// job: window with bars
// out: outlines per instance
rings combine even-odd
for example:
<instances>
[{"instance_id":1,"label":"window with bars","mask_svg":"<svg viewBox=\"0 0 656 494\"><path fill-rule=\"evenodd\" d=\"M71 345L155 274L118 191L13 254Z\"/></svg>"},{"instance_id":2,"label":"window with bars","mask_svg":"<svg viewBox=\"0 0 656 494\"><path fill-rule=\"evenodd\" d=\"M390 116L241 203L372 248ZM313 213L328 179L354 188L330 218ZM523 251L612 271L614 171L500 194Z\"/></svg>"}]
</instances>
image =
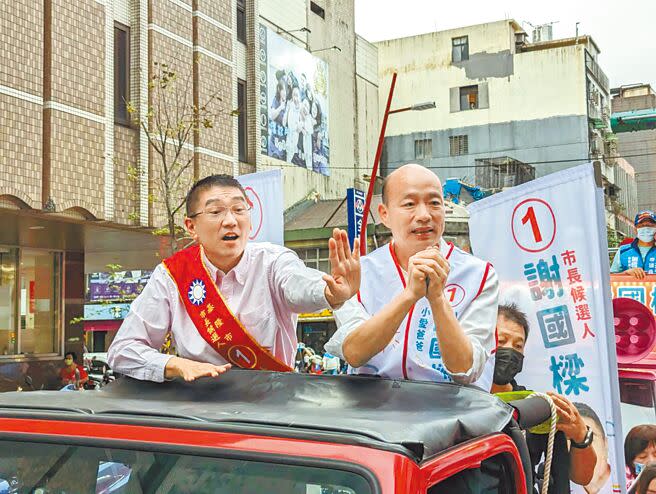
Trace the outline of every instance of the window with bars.
<instances>
[{"instance_id":1,"label":"window with bars","mask_svg":"<svg viewBox=\"0 0 656 494\"><path fill-rule=\"evenodd\" d=\"M304 262L306 266L326 273L330 273L329 250L320 248L309 248L305 249L297 249L295 250L299 257Z\"/></svg>"},{"instance_id":2,"label":"window with bars","mask_svg":"<svg viewBox=\"0 0 656 494\"><path fill-rule=\"evenodd\" d=\"M245 44L247 43L246 36L246 11L245 0L237 0L236 4L237 6L237 39Z\"/></svg>"},{"instance_id":3,"label":"window with bars","mask_svg":"<svg viewBox=\"0 0 656 494\"><path fill-rule=\"evenodd\" d=\"M115 22L114 29L114 117L115 123L128 126L130 125L130 116L127 110L127 103L130 98L130 27Z\"/></svg>"},{"instance_id":4,"label":"window with bars","mask_svg":"<svg viewBox=\"0 0 656 494\"><path fill-rule=\"evenodd\" d=\"M479 108L479 97L478 85L471 86L459 87L460 105L460 110L464 110L475 109Z\"/></svg>"},{"instance_id":5,"label":"window with bars","mask_svg":"<svg viewBox=\"0 0 656 494\"><path fill-rule=\"evenodd\" d=\"M432 157L432 139L420 139L415 141L415 159L424 159Z\"/></svg>"},{"instance_id":6,"label":"window with bars","mask_svg":"<svg viewBox=\"0 0 656 494\"><path fill-rule=\"evenodd\" d=\"M469 59L468 36L464 36L460 37L452 38L452 63L464 61Z\"/></svg>"},{"instance_id":7,"label":"window with bars","mask_svg":"<svg viewBox=\"0 0 656 494\"><path fill-rule=\"evenodd\" d=\"M247 109L246 81L238 79L238 144L239 160L243 162L247 162L248 148Z\"/></svg>"},{"instance_id":8,"label":"window with bars","mask_svg":"<svg viewBox=\"0 0 656 494\"><path fill-rule=\"evenodd\" d=\"M468 135L461 135L457 136L450 136L449 139L450 156L455 156L464 155L468 154Z\"/></svg>"}]
</instances>

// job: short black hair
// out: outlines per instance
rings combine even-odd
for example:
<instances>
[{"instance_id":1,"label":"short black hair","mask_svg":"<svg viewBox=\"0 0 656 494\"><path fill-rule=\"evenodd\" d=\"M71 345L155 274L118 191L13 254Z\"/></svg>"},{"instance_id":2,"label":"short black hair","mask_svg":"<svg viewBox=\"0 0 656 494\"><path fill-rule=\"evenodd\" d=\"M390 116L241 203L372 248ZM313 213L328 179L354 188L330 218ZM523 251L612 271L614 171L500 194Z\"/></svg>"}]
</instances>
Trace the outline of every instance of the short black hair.
<instances>
[{"instance_id":1,"label":"short black hair","mask_svg":"<svg viewBox=\"0 0 656 494\"><path fill-rule=\"evenodd\" d=\"M630 469L632 474L636 475L633 464L635 458L651 444L656 444L656 425L648 424L644 424L633 427L626 436L624 443L625 464Z\"/></svg>"},{"instance_id":2,"label":"short black hair","mask_svg":"<svg viewBox=\"0 0 656 494\"><path fill-rule=\"evenodd\" d=\"M503 317L509 321L513 322L519 325L524 330L525 338L527 341L529 333L529 325L528 320L525 313L519 310L518 306L513 303L505 304L499 305L498 310L498 315Z\"/></svg>"},{"instance_id":3,"label":"short black hair","mask_svg":"<svg viewBox=\"0 0 656 494\"><path fill-rule=\"evenodd\" d=\"M656 476L656 463L647 464L641 473L640 478L636 486L635 494L646 494L650 483Z\"/></svg>"},{"instance_id":4,"label":"short black hair","mask_svg":"<svg viewBox=\"0 0 656 494\"><path fill-rule=\"evenodd\" d=\"M72 351L67 351L64 356L65 358L70 355L75 363L77 360L77 356L76 352Z\"/></svg>"},{"instance_id":5,"label":"short black hair","mask_svg":"<svg viewBox=\"0 0 656 494\"><path fill-rule=\"evenodd\" d=\"M581 417L585 417L590 418L595 422L599 429L602 433L604 439L606 438L606 434L604 428L600 419L594 410L588 405L584 403L578 402L573 402L573 404L578 410Z\"/></svg>"},{"instance_id":6,"label":"short black hair","mask_svg":"<svg viewBox=\"0 0 656 494\"><path fill-rule=\"evenodd\" d=\"M224 174L214 174L206 177L196 182L189 191L186 197L186 214L188 218L194 213L193 209L197 206L196 204L199 194L204 191L216 187L232 187L240 190L248 202L245 190L239 181L230 175Z\"/></svg>"}]
</instances>

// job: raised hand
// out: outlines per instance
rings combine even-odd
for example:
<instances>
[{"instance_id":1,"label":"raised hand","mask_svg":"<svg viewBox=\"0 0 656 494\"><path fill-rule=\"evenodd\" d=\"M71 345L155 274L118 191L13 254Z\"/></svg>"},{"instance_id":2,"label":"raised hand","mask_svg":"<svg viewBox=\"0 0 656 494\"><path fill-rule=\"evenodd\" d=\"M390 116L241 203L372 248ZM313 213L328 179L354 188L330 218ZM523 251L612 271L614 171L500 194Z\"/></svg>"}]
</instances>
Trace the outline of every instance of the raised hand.
<instances>
[{"instance_id":1,"label":"raised hand","mask_svg":"<svg viewBox=\"0 0 656 494\"><path fill-rule=\"evenodd\" d=\"M329 239L329 258L331 266L331 275L323 275L323 279L326 283L325 295L327 300L333 309L339 308L345 302L356 294L360 287L360 280L361 272L360 268L359 239L355 238L353 252L349 248L348 235L344 230L333 229L333 237Z\"/></svg>"},{"instance_id":2,"label":"raised hand","mask_svg":"<svg viewBox=\"0 0 656 494\"><path fill-rule=\"evenodd\" d=\"M208 363L193 361L188 359L177 357L172 357L167 363L165 369L165 377L168 379L180 377L189 382L202 377L216 377L226 372L231 368L231 364L217 365Z\"/></svg>"}]
</instances>

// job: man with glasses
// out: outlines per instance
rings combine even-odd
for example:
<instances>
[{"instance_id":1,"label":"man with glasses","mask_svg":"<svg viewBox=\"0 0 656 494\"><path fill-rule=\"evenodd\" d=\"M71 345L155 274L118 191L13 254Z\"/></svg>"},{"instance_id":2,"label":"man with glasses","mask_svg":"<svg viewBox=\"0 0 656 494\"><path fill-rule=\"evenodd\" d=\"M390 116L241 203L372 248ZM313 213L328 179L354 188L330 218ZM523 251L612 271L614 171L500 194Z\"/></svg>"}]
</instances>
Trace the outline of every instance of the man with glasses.
<instances>
[{"instance_id":1,"label":"man with glasses","mask_svg":"<svg viewBox=\"0 0 656 494\"><path fill-rule=\"evenodd\" d=\"M243 188L237 180L227 175L212 175L197 182L187 195L185 227L196 244L175 254L157 266L144 290L133 303L109 350L109 364L115 371L142 380L161 381L178 377L189 381L206 376L216 377L235 365L239 367L285 371L293 369L297 346L296 325L298 313L339 307L358 291L360 281L359 246L356 240L353 252L350 251L346 232L335 229L329 243L331 274L327 275L305 266L292 250L269 243L249 243L248 238L252 228L249 203ZM170 331L179 356L164 355L158 351Z\"/></svg>"}]
</instances>

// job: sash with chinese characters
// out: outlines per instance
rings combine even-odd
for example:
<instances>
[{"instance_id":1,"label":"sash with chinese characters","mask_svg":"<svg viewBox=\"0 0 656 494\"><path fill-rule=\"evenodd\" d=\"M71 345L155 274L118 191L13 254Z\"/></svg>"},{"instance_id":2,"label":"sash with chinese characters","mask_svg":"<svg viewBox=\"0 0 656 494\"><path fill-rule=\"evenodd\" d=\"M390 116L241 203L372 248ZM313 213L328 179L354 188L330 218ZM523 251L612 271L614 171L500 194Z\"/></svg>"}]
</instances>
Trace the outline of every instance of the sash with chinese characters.
<instances>
[{"instance_id":1,"label":"sash with chinese characters","mask_svg":"<svg viewBox=\"0 0 656 494\"><path fill-rule=\"evenodd\" d=\"M200 246L196 245L185 249L164 260L163 264L176 284L180 296L188 314L199 333L208 344L227 361L240 368L280 371L291 371L292 369L276 358L258 343L231 311L202 260Z\"/></svg>"}]
</instances>

